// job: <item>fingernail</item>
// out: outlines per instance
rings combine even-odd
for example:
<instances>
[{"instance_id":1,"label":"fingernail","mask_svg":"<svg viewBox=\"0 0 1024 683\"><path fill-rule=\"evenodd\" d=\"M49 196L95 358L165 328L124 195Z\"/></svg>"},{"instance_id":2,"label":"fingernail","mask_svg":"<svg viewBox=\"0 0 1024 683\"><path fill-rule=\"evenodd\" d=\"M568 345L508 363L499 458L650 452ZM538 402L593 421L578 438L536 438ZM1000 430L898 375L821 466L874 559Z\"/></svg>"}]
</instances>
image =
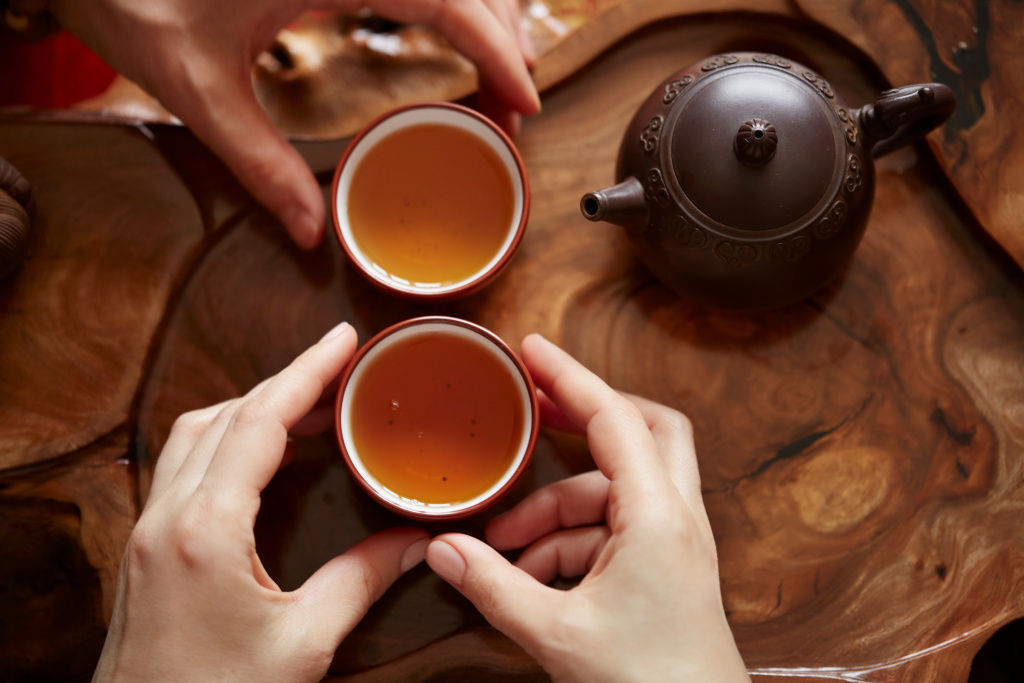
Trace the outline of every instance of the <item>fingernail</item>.
<instances>
[{"instance_id":1,"label":"fingernail","mask_svg":"<svg viewBox=\"0 0 1024 683\"><path fill-rule=\"evenodd\" d=\"M425 550L431 539L428 537L419 540L411 544L405 551L402 556L400 566L401 572L405 573L420 563L425 558Z\"/></svg>"},{"instance_id":2,"label":"fingernail","mask_svg":"<svg viewBox=\"0 0 1024 683\"><path fill-rule=\"evenodd\" d=\"M443 541L436 541L429 544L429 556L428 563L435 572L445 580L457 587L461 585L466 569L466 562L454 547Z\"/></svg>"},{"instance_id":3,"label":"fingernail","mask_svg":"<svg viewBox=\"0 0 1024 683\"><path fill-rule=\"evenodd\" d=\"M322 343L337 338L351 326L348 322L342 322L327 332L317 343Z\"/></svg>"}]
</instances>

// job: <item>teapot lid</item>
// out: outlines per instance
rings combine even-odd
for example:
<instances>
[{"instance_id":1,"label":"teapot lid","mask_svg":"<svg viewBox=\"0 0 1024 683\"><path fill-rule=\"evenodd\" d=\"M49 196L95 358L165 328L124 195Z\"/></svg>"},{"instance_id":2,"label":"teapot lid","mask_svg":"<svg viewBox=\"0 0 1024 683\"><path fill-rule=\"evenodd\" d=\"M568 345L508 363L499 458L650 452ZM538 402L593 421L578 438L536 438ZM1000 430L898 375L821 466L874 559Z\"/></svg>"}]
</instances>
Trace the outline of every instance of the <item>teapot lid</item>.
<instances>
[{"instance_id":1,"label":"teapot lid","mask_svg":"<svg viewBox=\"0 0 1024 683\"><path fill-rule=\"evenodd\" d=\"M712 73L706 73L679 89L677 100L665 122L667 161L681 191L697 210L712 221L733 229L756 231L779 229L823 212L841 179L845 163L843 131L828 100L835 97L827 83L808 70L805 79L783 64L741 63L716 65Z\"/></svg>"}]
</instances>

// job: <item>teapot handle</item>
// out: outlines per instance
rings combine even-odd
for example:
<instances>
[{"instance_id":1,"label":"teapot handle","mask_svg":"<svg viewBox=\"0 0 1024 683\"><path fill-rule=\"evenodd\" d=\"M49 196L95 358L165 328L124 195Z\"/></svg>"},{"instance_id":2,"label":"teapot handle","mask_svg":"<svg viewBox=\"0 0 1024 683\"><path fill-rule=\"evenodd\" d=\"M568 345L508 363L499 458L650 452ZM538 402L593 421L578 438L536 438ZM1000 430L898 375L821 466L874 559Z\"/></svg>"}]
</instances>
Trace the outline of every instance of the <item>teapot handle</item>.
<instances>
[{"instance_id":1,"label":"teapot handle","mask_svg":"<svg viewBox=\"0 0 1024 683\"><path fill-rule=\"evenodd\" d=\"M875 102L861 108L859 116L861 132L866 136L865 144L872 149L873 156L877 158L887 154L921 136L945 122L954 111L956 102L952 90L945 85L937 83L927 83L896 88L883 92Z\"/></svg>"}]
</instances>

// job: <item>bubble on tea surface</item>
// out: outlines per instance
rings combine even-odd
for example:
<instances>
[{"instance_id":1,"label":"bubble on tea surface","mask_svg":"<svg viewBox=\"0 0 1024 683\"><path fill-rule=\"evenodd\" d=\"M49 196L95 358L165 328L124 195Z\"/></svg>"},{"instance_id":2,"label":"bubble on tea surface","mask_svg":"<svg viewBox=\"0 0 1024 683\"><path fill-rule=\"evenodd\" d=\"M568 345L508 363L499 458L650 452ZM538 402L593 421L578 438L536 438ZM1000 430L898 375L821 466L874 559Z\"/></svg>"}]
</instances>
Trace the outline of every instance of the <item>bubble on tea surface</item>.
<instances>
[{"instance_id":1,"label":"bubble on tea surface","mask_svg":"<svg viewBox=\"0 0 1024 683\"><path fill-rule=\"evenodd\" d=\"M399 408L399 403L396 399L392 399L390 402L390 407L392 411L397 411Z\"/></svg>"}]
</instances>

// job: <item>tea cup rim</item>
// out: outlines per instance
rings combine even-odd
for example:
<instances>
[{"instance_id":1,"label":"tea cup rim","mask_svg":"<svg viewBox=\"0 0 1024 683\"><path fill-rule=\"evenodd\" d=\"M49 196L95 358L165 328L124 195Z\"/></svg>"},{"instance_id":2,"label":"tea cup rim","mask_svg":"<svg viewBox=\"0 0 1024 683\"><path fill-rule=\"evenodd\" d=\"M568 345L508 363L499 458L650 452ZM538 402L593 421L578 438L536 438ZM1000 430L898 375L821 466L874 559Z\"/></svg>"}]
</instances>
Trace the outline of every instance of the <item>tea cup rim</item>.
<instances>
[{"instance_id":1,"label":"tea cup rim","mask_svg":"<svg viewBox=\"0 0 1024 683\"><path fill-rule=\"evenodd\" d=\"M517 482L530 463L539 433L540 414L535 385L524 363L504 340L486 327L463 319L449 316L431 315L407 319L388 326L373 336L356 351L343 372L334 403L334 422L336 439L347 469L358 484L371 498L388 509L404 516L423 521L443 521L461 519L478 513L493 505ZM470 505L440 504L434 507L410 500L408 506L386 497L369 481L354 461L360 457L350 452L350 447L344 436L342 410L347 387L360 362L382 341L405 329L430 324L459 327L467 330L483 344L504 354L515 368L518 379L528 398L529 408L524 416L530 423L523 431L528 431L521 453L517 453L515 469L503 474L500 487L488 491L486 496Z\"/></svg>"},{"instance_id":2,"label":"tea cup rim","mask_svg":"<svg viewBox=\"0 0 1024 683\"><path fill-rule=\"evenodd\" d=\"M504 269L518 249L523 237L528 220L530 207L530 188L525 165L516 146L508 135L489 118L468 107L450 102L439 101L409 104L391 109L378 116L358 132L347 145L334 171L329 198L331 215L335 236L350 262L362 276L378 288L404 298L423 301L440 301L458 298L471 294L490 284ZM519 220L513 229L512 237L500 257L486 268L454 287L449 286L432 289L403 288L368 269L356 253L356 248L345 238L338 212L338 195L340 181L346 164L361 142L381 125L393 118L411 111L424 109L445 110L469 117L482 124L497 136L511 156L518 180L522 198ZM511 182L516 184L517 178L511 177Z\"/></svg>"}]
</instances>

